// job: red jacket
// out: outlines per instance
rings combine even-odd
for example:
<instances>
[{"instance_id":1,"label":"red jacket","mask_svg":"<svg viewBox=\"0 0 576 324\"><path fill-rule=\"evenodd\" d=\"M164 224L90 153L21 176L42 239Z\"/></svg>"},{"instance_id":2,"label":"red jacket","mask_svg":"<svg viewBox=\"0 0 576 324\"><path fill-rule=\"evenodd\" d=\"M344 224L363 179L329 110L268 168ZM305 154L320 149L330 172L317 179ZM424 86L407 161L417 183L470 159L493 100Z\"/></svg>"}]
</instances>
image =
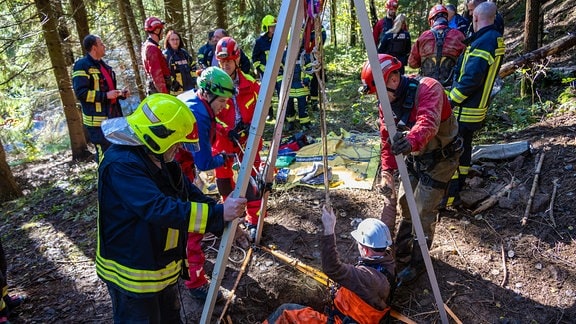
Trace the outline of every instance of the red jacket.
<instances>
[{"instance_id":1,"label":"red jacket","mask_svg":"<svg viewBox=\"0 0 576 324\"><path fill-rule=\"evenodd\" d=\"M432 30L427 30L422 33L415 43L413 44L408 61L409 66L413 68L417 68L421 67L424 60L429 57L436 58L436 43L433 31ZM445 37L442 49L442 57L450 57L457 58L465 50L466 46L463 42L465 37L463 34L456 29L450 29ZM444 25L440 25L433 28L442 29L448 28Z\"/></svg>"},{"instance_id":2,"label":"red jacket","mask_svg":"<svg viewBox=\"0 0 576 324\"><path fill-rule=\"evenodd\" d=\"M423 77L420 82L416 91L416 99L409 118L409 122L412 126L406 137L412 147L412 154L426 153L442 147L451 142L454 138L455 133L448 138L442 138L437 134L454 133L449 131L440 130L440 123L448 119L452 114L451 107L443 87L437 80L427 77ZM397 169L396 161L391 151L391 146L388 141L389 135L384 122L384 116L381 104L379 107L381 142L381 162L382 170L386 170ZM446 127L458 127L451 124Z\"/></svg>"},{"instance_id":3,"label":"red jacket","mask_svg":"<svg viewBox=\"0 0 576 324\"><path fill-rule=\"evenodd\" d=\"M237 69L237 89L238 93L235 97L228 99L227 106L216 117L217 121L216 130L216 139L212 146L213 152L239 153L240 149L231 141L228 135L230 131L235 128L236 112L236 107L238 108L243 124L251 124L254 114L259 90L260 86L254 78ZM240 143L243 144L247 141L248 133L246 132L244 137L240 138Z\"/></svg>"},{"instance_id":4,"label":"red jacket","mask_svg":"<svg viewBox=\"0 0 576 324\"><path fill-rule=\"evenodd\" d=\"M166 79L171 77L171 73L165 58L159 45L155 41L150 38L148 38L144 43L142 47L142 58L145 71L149 78L151 78L158 92L170 94L166 84Z\"/></svg>"}]
</instances>

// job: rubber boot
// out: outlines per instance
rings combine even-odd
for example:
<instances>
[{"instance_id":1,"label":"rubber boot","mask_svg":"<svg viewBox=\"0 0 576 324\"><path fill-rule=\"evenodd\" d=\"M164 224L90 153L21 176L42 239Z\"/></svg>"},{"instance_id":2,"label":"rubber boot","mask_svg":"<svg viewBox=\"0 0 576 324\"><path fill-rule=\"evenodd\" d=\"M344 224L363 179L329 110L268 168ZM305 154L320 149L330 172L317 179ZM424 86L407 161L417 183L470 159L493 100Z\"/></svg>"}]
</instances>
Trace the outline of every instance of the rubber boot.
<instances>
[{"instance_id":1,"label":"rubber boot","mask_svg":"<svg viewBox=\"0 0 576 324\"><path fill-rule=\"evenodd\" d=\"M414 239L412 248L410 264L397 274L397 280L398 286L405 285L409 285L416 281L426 270L426 269L421 248L418 244L417 239ZM427 240L426 248L429 249L431 244L429 240Z\"/></svg>"},{"instance_id":2,"label":"rubber boot","mask_svg":"<svg viewBox=\"0 0 576 324\"><path fill-rule=\"evenodd\" d=\"M397 273L401 270L408 265L411 259L411 253L413 244L412 223L402 220L399 225L398 231L395 238L396 246L395 256L396 260L396 271Z\"/></svg>"}]
</instances>

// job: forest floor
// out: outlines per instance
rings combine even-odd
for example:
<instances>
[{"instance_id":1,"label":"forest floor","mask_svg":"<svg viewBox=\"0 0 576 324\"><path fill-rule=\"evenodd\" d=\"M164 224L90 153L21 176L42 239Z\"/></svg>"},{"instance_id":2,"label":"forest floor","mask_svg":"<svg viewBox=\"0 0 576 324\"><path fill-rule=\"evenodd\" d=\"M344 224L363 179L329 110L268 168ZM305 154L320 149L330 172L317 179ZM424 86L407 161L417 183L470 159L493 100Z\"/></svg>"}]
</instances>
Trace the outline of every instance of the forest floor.
<instances>
[{"instance_id":1,"label":"forest floor","mask_svg":"<svg viewBox=\"0 0 576 324\"><path fill-rule=\"evenodd\" d=\"M501 134L491 140L496 143L527 141L532 145L532 152L510 160L482 161L476 166L479 171L470 184L475 192L495 193L513 181L516 185L492 207L479 214L473 215L474 206L442 212L431 250L434 270L444 302L463 323L576 323L576 113L569 111L549 117L519 132ZM71 163L70 153L46 157L29 163L13 166L12 170L26 197L0 205L0 234L8 259L8 280L11 294L26 294L29 298L19 309L11 323L112 323L111 302L105 286L96 275L94 263L96 240L96 163ZM287 302L309 305L320 311L329 304L330 294L327 288L261 249L256 249L236 289L234 298L226 313L232 323L257 323L262 321L278 306ZM323 189L298 187L288 190L274 190L269 199L269 215L265 220L261 246L272 247L310 266L320 268L318 238L322 235L321 210L325 195ZM331 203L338 217L336 232L339 256L344 262L355 263L358 254L354 240L350 236L355 218L379 217L383 206L381 193L375 191L348 189L330 190ZM440 323L429 278L424 274L416 283L398 288L393 303L394 308L419 323ZM545 20L551 32L560 33L553 27L574 26L573 4L567 1L547 2ZM204 305L189 296L180 283L184 323L198 323ZM533 206L526 225L521 225L532 187L538 154L545 153ZM522 23L515 29L507 29L507 55L515 56L521 40ZM224 290L232 290L242 262L229 262L222 283ZM214 242L205 242L207 274L211 273L217 253L208 246ZM559 66L573 66L575 56L571 52L556 59ZM222 312L224 304L219 302L214 309L214 323ZM338 125L348 129L349 115L343 115ZM515 1L507 4L506 12L512 12L521 2ZM235 257L241 251L233 249Z\"/></svg>"},{"instance_id":2,"label":"forest floor","mask_svg":"<svg viewBox=\"0 0 576 324\"><path fill-rule=\"evenodd\" d=\"M493 193L515 179L518 185L495 206L478 215L473 215L470 209L442 212L430 253L443 300L463 323L573 323L576 316L576 217L576 170L576 117L570 113L551 118L502 140L508 142L526 140L532 144L534 152L509 161L479 163L484 172L477 175L478 189ZM70 164L70 156L64 154L12 168L16 177L27 194L26 198L4 204L0 209L3 220L0 231L9 262L10 293L25 293L30 298L20 309L13 323L40 323L111 322L111 303L106 289L95 273L94 262L96 235L96 187L94 162ZM329 290L266 252L257 249L237 287L235 297L227 312L233 323L256 323L263 320L278 306L286 302L305 304L320 310L329 303ZM321 231L320 211L324 201L324 191L298 187L287 191L274 191L269 201L269 215L265 220L261 245L275 248L309 265L320 268L318 242ZM353 229L351 222L354 218L379 217L382 207L381 194L374 191L343 189L330 191L332 205L339 217L336 232L340 258L352 264L357 256L356 244L349 234ZM415 284L398 288L393 306L419 323L439 322L429 278L424 275ZM539 210L531 213L525 226L521 225L535 173L536 155L545 152L537 193ZM203 305L189 297L184 286L180 285L186 323L198 323ZM240 263L229 262L222 284L223 289L231 290L240 268ZM217 253L206 247L209 274ZM551 210L547 208L552 196L555 179L559 182ZM214 323L225 304L219 303L214 310Z\"/></svg>"}]
</instances>

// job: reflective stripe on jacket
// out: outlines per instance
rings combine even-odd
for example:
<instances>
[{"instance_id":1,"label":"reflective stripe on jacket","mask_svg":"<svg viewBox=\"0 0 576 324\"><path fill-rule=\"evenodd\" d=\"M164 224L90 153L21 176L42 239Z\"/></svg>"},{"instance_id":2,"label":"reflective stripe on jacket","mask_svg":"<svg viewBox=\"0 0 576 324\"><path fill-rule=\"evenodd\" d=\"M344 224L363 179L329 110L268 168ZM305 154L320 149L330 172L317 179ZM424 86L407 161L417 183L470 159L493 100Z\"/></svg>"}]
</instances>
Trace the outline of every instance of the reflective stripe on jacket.
<instances>
[{"instance_id":1,"label":"reflective stripe on jacket","mask_svg":"<svg viewBox=\"0 0 576 324\"><path fill-rule=\"evenodd\" d=\"M505 51L505 45L501 34L496 30L494 24L483 28L474 34L471 44L466 49L465 53L459 59L458 64L455 70L455 77L449 97L454 104L454 113L459 122L472 123L476 123L483 122L487 113L490 96L494 82L500 68Z\"/></svg>"},{"instance_id":2,"label":"reflective stripe on jacket","mask_svg":"<svg viewBox=\"0 0 576 324\"><path fill-rule=\"evenodd\" d=\"M165 163L166 171L160 170L149 158L143 146L132 146L112 145L106 152L105 156L99 167L98 190L98 232L96 258L96 272L101 279L136 297L145 294L157 293L176 282L180 273L185 252L187 232L203 233L208 232L221 236L224 226L222 205L217 205L215 201L205 196L182 175L180 168L176 162ZM167 178L166 173L170 173L175 184Z\"/></svg>"},{"instance_id":3,"label":"reflective stripe on jacket","mask_svg":"<svg viewBox=\"0 0 576 324\"><path fill-rule=\"evenodd\" d=\"M110 118L121 117L122 113L121 108L118 102L113 103L111 100L107 99L107 92L111 90L100 70L100 65L107 70L113 81L116 88L116 76L111 67L101 60L96 62L88 53L86 56L80 59L74 64L72 76L73 86L74 92L82 107L82 117L83 123L89 131L91 141L95 144L103 144L108 142L104 137L100 128L102 121ZM123 99L122 96L117 99Z\"/></svg>"}]
</instances>

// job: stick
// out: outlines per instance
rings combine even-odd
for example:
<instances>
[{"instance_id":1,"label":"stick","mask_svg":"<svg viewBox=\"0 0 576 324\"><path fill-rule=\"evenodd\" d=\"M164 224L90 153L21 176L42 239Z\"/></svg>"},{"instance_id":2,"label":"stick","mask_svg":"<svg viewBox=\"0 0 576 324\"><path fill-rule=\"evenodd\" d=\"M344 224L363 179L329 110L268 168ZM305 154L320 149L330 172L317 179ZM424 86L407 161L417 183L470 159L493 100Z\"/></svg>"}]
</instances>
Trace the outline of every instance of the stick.
<instances>
[{"instance_id":1,"label":"stick","mask_svg":"<svg viewBox=\"0 0 576 324\"><path fill-rule=\"evenodd\" d=\"M543 162L545 154L543 151L540 155L538 163L535 172L535 174L530 194L529 198L524 214L524 216L521 221L522 226L525 226L527 222L528 216L529 216L532 203L536 190L538 183L539 176Z\"/></svg>"},{"instance_id":2,"label":"stick","mask_svg":"<svg viewBox=\"0 0 576 324\"><path fill-rule=\"evenodd\" d=\"M253 248L251 246L247 253L246 257L240 269L237 277L226 303L218 320L217 323L220 323L223 319L232 300L235 294L236 289L242 276L244 273L251 258L252 252L253 252Z\"/></svg>"},{"instance_id":3,"label":"stick","mask_svg":"<svg viewBox=\"0 0 576 324\"><path fill-rule=\"evenodd\" d=\"M512 177L511 182L495 194L491 195L488 199L484 200L471 214L476 215L490 208L494 205L495 205L499 198L503 197L506 194L517 185L516 184L514 177Z\"/></svg>"},{"instance_id":4,"label":"stick","mask_svg":"<svg viewBox=\"0 0 576 324\"><path fill-rule=\"evenodd\" d=\"M444 303L444 308L445 308L447 312L457 324L462 324L462 322L448 306Z\"/></svg>"},{"instance_id":5,"label":"stick","mask_svg":"<svg viewBox=\"0 0 576 324\"><path fill-rule=\"evenodd\" d=\"M501 248L502 264L504 275L502 280L500 284L501 287L504 287L507 281L508 276L507 269L505 251L504 246L501 239Z\"/></svg>"},{"instance_id":6,"label":"stick","mask_svg":"<svg viewBox=\"0 0 576 324\"><path fill-rule=\"evenodd\" d=\"M556 227L556 224L553 212L554 201L557 193L558 183L559 179L557 178L556 178L552 181L553 185L553 191L551 196L551 200L548 209L550 218L553 224L553 227Z\"/></svg>"}]
</instances>

